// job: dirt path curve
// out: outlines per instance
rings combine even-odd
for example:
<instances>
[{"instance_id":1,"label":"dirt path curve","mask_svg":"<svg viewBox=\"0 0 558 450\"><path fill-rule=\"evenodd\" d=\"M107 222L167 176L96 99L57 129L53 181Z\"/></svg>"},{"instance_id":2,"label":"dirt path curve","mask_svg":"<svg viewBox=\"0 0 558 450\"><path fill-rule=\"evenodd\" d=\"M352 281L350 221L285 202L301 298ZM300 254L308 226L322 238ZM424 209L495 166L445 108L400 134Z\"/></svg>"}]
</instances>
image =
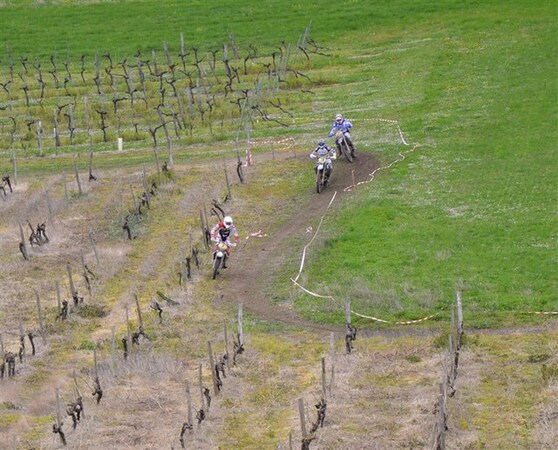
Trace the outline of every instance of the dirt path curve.
<instances>
[{"instance_id":1,"label":"dirt path curve","mask_svg":"<svg viewBox=\"0 0 558 450\"><path fill-rule=\"evenodd\" d=\"M234 259L226 275L219 280L223 300L235 305L242 302L244 309L266 320L278 321L295 326L333 331L344 331L344 327L320 325L299 317L288 303L274 304L264 295L265 287L269 283L270 275L278 272L284 261L284 251L289 241L298 237L307 241L307 227L312 226L315 230L335 192L337 193L331 208L339 207L349 193L343 190L352 184L353 174L355 182L367 180L380 163L372 154L361 153L355 163L348 163L344 158L335 163L331 184L320 194L316 194L292 216L275 232L263 238L252 238L242 243L234 254ZM295 277L299 266L295 266L292 271ZM292 283L287 278L285 283Z\"/></svg>"},{"instance_id":2,"label":"dirt path curve","mask_svg":"<svg viewBox=\"0 0 558 450\"><path fill-rule=\"evenodd\" d=\"M269 233L265 238L252 238L244 241L234 253L234 258L226 275L220 278L218 290L223 301L235 307L241 302L245 310L265 320L279 322L298 328L313 329L329 332L345 333L345 324L333 325L321 325L298 316L289 302L274 303L264 294L273 275L279 272L285 260L284 250L291 240L297 239L301 242L308 242L310 234L305 230L311 226L315 230L335 192L337 193L331 208L339 207L351 192L343 190L353 183L353 176L355 183L370 180L370 174L379 167L380 162L374 155L362 152L352 165L343 158L335 164L334 175L330 186L320 194L316 194L292 216L274 233ZM380 335L388 337L396 337L408 335L432 335L440 330L408 326L396 328L370 328L358 331L364 335ZM558 329L558 320L538 326L524 326L486 330L477 330L469 329L469 333L496 334L506 334L523 333L534 334ZM297 276L299 258L292 268L292 272L289 276ZM302 255L303 243L297 253ZM286 277L284 283L292 283Z\"/></svg>"}]
</instances>

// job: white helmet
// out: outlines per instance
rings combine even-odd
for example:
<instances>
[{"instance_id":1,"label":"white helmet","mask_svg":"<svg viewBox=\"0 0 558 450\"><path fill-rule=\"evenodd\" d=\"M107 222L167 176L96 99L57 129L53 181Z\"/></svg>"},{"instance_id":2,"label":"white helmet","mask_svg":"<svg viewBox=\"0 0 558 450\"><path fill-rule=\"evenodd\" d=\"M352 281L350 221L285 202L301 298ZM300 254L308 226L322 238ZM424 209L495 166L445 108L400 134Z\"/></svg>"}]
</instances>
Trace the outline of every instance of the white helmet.
<instances>
[{"instance_id":1,"label":"white helmet","mask_svg":"<svg viewBox=\"0 0 558 450\"><path fill-rule=\"evenodd\" d=\"M233 220L231 216L225 216L223 220L223 222L225 226L227 229L231 227L233 224Z\"/></svg>"},{"instance_id":2,"label":"white helmet","mask_svg":"<svg viewBox=\"0 0 558 450\"><path fill-rule=\"evenodd\" d=\"M335 120L337 123L341 123L343 121L343 117L342 114L338 114L335 116Z\"/></svg>"}]
</instances>

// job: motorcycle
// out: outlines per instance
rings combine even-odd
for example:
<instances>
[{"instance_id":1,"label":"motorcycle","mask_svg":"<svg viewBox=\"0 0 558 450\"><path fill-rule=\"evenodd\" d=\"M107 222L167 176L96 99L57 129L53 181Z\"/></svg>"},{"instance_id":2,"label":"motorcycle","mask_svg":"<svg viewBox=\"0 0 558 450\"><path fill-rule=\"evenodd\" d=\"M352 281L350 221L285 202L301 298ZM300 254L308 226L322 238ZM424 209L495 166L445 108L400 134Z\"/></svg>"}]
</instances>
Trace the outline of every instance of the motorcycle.
<instances>
[{"instance_id":1,"label":"motorcycle","mask_svg":"<svg viewBox=\"0 0 558 450\"><path fill-rule=\"evenodd\" d=\"M354 156L350 146L349 147L348 139L342 131L337 131L335 135L335 143L337 147L349 162L353 162Z\"/></svg>"},{"instance_id":2,"label":"motorcycle","mask_svg":"<svg viewBox=\"0 0 558 450\"><path fill-rule=\"evenodd\" d=\"M318 195L326 187L329 181L331 175L332 167L331 161L334 157L329 158L327 157L319 157L317 161L316 170L316 188Z\"/></svg>"},{"instance_id":3,"label":"motorcycle","mask_svg":"<svg viewBox=\"0 0 558 450\"><path fill-rule=\"evenodd\" d=\"M229 244L223 241L219 241L216 245L213 251L212 279L215 279L220 272L221 268L225 268L225 264L228 258L227 248L237 245L235 244Z\"/></svg>"}]
</instances>

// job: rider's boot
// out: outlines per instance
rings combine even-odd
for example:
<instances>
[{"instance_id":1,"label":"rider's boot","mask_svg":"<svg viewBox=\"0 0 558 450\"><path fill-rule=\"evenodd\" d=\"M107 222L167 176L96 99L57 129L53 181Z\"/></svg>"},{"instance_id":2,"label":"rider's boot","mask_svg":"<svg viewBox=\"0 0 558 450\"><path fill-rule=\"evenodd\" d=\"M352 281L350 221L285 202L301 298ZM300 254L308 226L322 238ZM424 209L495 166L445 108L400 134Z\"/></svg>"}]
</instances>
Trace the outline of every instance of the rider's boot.
<instances>
[{"instance_id":1,"label":"rider's boot","mask_svg":"<svg viewBox=\"0 0 558 450\"><path fill-rule=\"evenodd\" d=\"M225 254L223 261L223 263L222 268L224 269L228 268L227 264L225 263L227 263L227 259L228 259L226 255Z\"/></svg>"}]
</instances>

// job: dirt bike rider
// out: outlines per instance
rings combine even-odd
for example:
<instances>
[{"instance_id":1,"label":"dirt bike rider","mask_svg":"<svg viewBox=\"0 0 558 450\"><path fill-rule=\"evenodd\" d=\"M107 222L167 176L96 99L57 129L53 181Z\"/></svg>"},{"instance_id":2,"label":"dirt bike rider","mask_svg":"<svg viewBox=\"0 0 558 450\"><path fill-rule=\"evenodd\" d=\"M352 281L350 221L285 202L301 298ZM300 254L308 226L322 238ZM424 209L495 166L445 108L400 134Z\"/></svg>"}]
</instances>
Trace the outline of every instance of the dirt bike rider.
<instances>
[{"instance_id":1,"label":"dirt bike rider","mask_svg":"<svg viewBox=\"0 0 558 450\"><path fill-rule=\"evenodd\" d=\"M326 158L326 161L324 165L326 178L327 180L330 177L332 168L332 160L336 160L336 153L334 149L327 147L327 146L324 140L319 140L316 148L311 152L310 157L313 159ZM317 174L318 162L317 160L315 165L314 170Z\"/></svg>"},{"instance_id":2,"label":"dirt bike rider","mask_svg":"<svg viewBox=\"0 0 558 450\"><path fill-rule=\"evenodd\" d=\"M214 225L210 232L210 236L212 241L216 243L213 250L214 255L217 249L217 245L222 242L227 245L226 252L226 257L223 264L223 268L226 268L226 260L230 255L230 247L237 245L239 240L239 236L235 226L234 226L232 216L225 216L222 221ZM230 241L232 236L233 242Z\"/></svg>"},{"instance_id":3,"label":"dirt bike rider","mask_svg":"<svg viewBox=\"0 0 558 450\"><path fill-rule=\"evenodd\" d=\"M332 137L338 132L342 132L345 139L351 151L351 155L355 158L355 148L350 135L349 131L352 127L352 123L347 119L342 116L342 114L337 114L333 123L331 131L329 132L328 137ZM339 154L341 154L341 148L337 138L335 141L337 148Z\"/></svg>"}]
</instances>

